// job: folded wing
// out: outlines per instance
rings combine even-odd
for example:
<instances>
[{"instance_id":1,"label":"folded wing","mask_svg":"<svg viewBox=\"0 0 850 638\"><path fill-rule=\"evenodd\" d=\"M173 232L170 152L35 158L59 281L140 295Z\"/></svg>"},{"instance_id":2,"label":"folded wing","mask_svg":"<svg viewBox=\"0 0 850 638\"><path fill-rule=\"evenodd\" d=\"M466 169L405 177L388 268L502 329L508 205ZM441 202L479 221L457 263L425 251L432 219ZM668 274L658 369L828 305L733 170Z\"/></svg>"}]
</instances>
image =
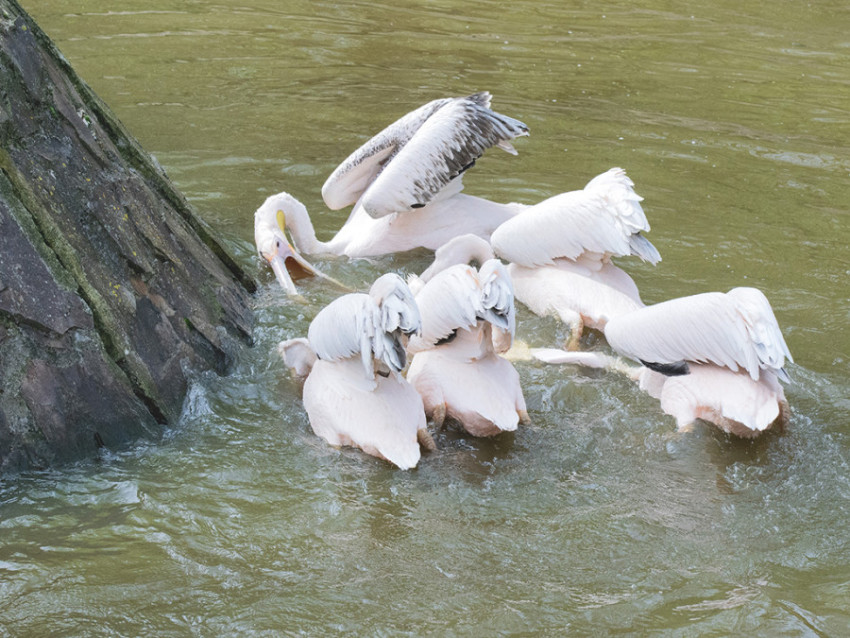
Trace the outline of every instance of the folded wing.
<instances>
[{"instance_id":1,"label":"folded wing","mask_svg":"<svg viewBox=\"0 0 850 638\"><path fill-rule=\"evenodd\" d=\"M768 301L761 292L753 288L737 288L727 293L711 292L671 300L643 308L611 319L605 327L605 336L612 348L631 358L645 363L666 365L684 361L715 364L735 370L744 369L754 380L758 380L762 370L769 370L787 380L783 367L785 358L792 359Z\"/></svg>"},{"instance_id":2,"label":"folded wing","mask_svg":"<svg viewBox=\"0 0 850 638\"><path fill-rule=\"evenodd\" d=\"M559 194L528 208L502 224L492 235L491 243L496 254L509 261L527 267L537 267L550 264L557 258L576 259L586 253L614 256L635 255L655 264L662 258L654 246L639 233L650 228L640 202L642 198L633 191L634 184L622 168L613 168L589 181L584 189Z\"/></svg>"}]
</instances>

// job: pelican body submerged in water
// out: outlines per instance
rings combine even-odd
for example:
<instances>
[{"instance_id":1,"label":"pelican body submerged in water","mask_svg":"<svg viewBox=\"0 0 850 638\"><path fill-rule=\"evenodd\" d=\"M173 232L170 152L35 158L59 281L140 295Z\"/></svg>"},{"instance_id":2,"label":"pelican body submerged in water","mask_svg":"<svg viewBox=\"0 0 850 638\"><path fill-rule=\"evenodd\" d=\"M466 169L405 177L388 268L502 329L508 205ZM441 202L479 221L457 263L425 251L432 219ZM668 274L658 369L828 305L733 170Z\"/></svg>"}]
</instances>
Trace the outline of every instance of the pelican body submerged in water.
<instances>
[{"instance_id":1,"label":"pelican body submerged in water","mask_svg":"<svg viewBox=\"0 0 850 638\"><path fill-rule=\"evenodd\" d=\"M417 306L407 285L397 274L386 274L376 280L368 293L354 293L341 296L320 311L310 324L307 339L295 339L282 342L279 349L289 367L302 377L306 374L303 390L303 400L313 432L335 446L353 446L404 469L415 468L420 458L420 445L430 450L435 447L428 432L422 398L400 373L406 366L405 340L421 331L421 322Z\"/></svg>"},{"instance_id":2,"label":"pelican body submerged in water","mask_svg":"<svg viewBox=\"0 0 850 638\"><path fill-rule=\"evenodd\" d=\"M583 189L559 194L526 209L501 225L492 233L491 244L496 255L510 262L509 269L517 299L538 315L555 315L570 327L567 349L577 349L584 325L601 331L610 319L632 311L643 306L637 287L629 275L610 261L612 257L633 255L654 264L661 260L658 250L640 233L650 228L632 181L621 168L613 168L592 179Z\"/></svg>"},{"instance_id":3,"label":"pelican body submerged in water","mask_svg":"<svg viewBox=\"0 0 850 638\"><path fill-rule=\"evenodd\" d=\"M462 263L474 258L480 261L497 256L506 260L516 298L539 316L555 315L570 327L569 349L576 349L584 326L602 331L609 319L644 307L637 288L631 277L611 261L612 257L633 255L654 264L662 259L657 250L641 233L650 229L640 203L642 198L634 192L632 181L621 168L613 168L592 179L582 190L566 192L549 198L533 206L525 206L521 212L505 221L492 233L489 243L479 238L464 235L451 239L438 250L430 270L442 268L448 263Z\"/></svg>"},{"instance_id":4,"label":"pelican body submerged in water","mask_svg":"<svg viewBox=\"0 0 850 638\"><path fill-rule=\"evenodd\" d=\"M712 292L674 299L642 308L609 321L605 328L606 339L616 352L641 363L641 367L626 371L652 396L660 400L662 410L675 418L680 429L684 429L697 419L705 420L734 435L751 438L772 427L783 426L789 415L789 408L780 381L791 381L784 369L785 359L793 361L770 304L762 292L754 288L740 287L726 293ZM616 362L598 353L565 353L561 351L539 350L534 356L551 363L576 363L598 367L619 367Z\"/></svg>"},{"instance_id":5,"label":"pelican body submerged in water","mask_svg":"<svg viewBox=\"0 0 850 638\"><path fill-rule=\"evenodd\" d=\"M519 423L529 423L528 416L518 374L511 362L498 355L510 348L514 336L516 321L512 286L505 266L497 259L485 259L478 270L464 263L444 267L438 263L446 255L438 250L437 267L441 270L427 269L417 286L416 299L422 318L422 333L409 341L409 351L414 354L407 377L423 398L426 414L439 427L447 416L460 423L467 432L475 436L492 436L505 431L515 431Z\"/></svg>"}]
</instances>

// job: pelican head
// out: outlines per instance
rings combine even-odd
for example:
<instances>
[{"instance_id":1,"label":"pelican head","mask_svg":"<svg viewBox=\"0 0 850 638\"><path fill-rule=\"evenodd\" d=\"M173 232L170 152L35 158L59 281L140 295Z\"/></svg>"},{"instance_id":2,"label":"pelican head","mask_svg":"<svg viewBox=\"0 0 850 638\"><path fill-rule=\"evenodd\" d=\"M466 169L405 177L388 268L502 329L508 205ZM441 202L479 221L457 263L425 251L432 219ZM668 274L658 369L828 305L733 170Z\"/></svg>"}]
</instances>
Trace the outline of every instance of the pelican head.
<instances>
[{"instance_id":1,"label":"pelican head","mask_svg":"<svg viewBox=\"0 0 850 638\"><path fill-rule=\"evenodd\" d=\"M488 241L479 236L472 234L464 234L453 238L435 251L435 258L431 265L419 276L423 282L428 282L438 273L455 264L468 264L476 262L479 267L489 260L494 258L494 253Z\"/></svg>"},{"instance_id":2,"label":"pelican head","mask_svg":"<svg viewBox=\"0 0 850 638\"><path fill-rule=\"evenodd\" d=\"M255 242L259 254L268 262L281 286L288 294L298 295L294 280L310 276L318 276L332 281L338 285L345 287L316 269L305 259L298 252L289 241L286 234L286 210L290 209L294 201L297 205L297 200L287 193L278 193L267 198L261 207L256 210L254 220Z\"/></svg>"}]
</instances>

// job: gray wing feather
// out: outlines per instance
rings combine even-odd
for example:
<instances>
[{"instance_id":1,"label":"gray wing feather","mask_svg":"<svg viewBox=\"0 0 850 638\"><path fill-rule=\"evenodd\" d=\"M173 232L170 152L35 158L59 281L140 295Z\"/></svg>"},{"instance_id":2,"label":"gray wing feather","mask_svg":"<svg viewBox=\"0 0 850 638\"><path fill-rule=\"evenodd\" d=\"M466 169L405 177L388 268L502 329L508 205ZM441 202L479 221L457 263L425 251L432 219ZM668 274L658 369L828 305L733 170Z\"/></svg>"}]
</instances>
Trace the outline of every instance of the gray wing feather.
<instances>
[{"instance_id":1,"label":"gray wing feather","mask_svg":"<svg viewBox=\"0 0 850 638\"><path fill-rule=\"evenodd\" d=\"M425 120L412 138L400 149L363 195L362 203L367 213L374 217L403 212L425 206L454 179L461 175L490 147L498 146L511 153L517 153L508 142L516 137L528 134L528 128L522 122L490 110L467 98L457 98L444 103Z\"/></svg>"},{"instance_id":2,"label":"gray wing feather","mask_svg":"<svg viewBox=\"0 0 850 638\"><path fill-rule=\"evenodd\" d=\"M479 278L482 289L482 304L485 311L485 317L491 324L508 332L512 339L515 334L516 319L513 287L511 279L506 267L499 260L491 259L484 263L479 270Z\"/></svg>"},{"instance_id":3,"label":"gray wing feather","mask_svg":"<svg viewBox=\"0 0 850 638\"><path fill-rule=\"evenodd\" d=\"M356 203L362 196L364 208L374 218L423 206L433 199L449 182L463 173L490 147L497 146L515 154L509 140L529 133L525 123L490 110L490 93L482 92L463 98L445 98L432 101L406 115L387 127L350 155L327 179L322 189L323 198L330 208L337 209Z\"/></svg>"}]
</instances>

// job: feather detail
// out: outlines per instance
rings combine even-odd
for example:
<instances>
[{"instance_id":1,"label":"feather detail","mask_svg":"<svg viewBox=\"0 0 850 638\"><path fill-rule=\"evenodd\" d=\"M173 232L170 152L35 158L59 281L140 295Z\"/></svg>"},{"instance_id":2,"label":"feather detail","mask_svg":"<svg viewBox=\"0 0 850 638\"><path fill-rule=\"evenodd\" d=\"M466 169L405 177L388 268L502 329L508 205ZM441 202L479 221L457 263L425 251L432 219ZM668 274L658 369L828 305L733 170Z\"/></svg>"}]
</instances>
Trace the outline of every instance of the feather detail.
<instances>
[{"instance_id":1,"label":"feather detail","mask_svg":"<svg viewBox=\"0 0 850 638\"><path fill-rule=\"evenodd\" d=\"M529 134L527 126L519 121L491 110L489 93L483 92L464 98L446 98L432 101L406 115L387 127L350 155L328 178L322 188L323 199L330 208L338 209L359 201L369 215L376 218L425 206L466 170L490 147L497 146L508 152L517 153L508 142L516 137Z\"/></svg>"},{"instance_id":2,"label":"feather detail","mask_svg":"<svg viewBox=\"0 0 850 638\"><path fill-rule=\"evenodd\" d=\"M512 281L507 269L501 261L495 259L491 259L484 262L479 270L479 280L482 292L482 303L485 313L483 318L493 325L510 335L510 341L505 345L509 348L515 335L516 325L516 316Z\"/></svg>"},{"instance_id":3,"label":"feather detail","mask_svg":"<svg viewBox=\"0 0 850 638\"><path fill-rule=\"evenodd\" d=\"M652 263L660 261L660 253L639 232L649 230L649 224L639 202L643 199L634 192L632 180L627 177L623 169L613 168L591 180L584 189L556 195L528 208L505 222L492 233L491 244L496 254L509 261L527 267L535 267L552 264L556 258L576 259L587 253L614 256L636 255Z\"/></svg>"},{"instance_id":4,"label":"feather detail","mask_svg":"<svg viewBox=\"0 0 850 638\"><path fill-rule=\"evenodd\" d=\"M458 264L440 272L424 285L417 295L416 301L422 315L422 338L414 340L413 344L418 349L428 348L449 337L455 331L461 329L469 330L476 325L479 317L484 311L481 298L482 294L477 272L470 265Z\"/></svg>"},{"instance_id":5,"label":"feather detail","mask_svg":"<svg viewBox=\"0 0 850 638\"><path fill-rule=\"evenodd\" d=\"M759 380L760 370L769 370L781 377L785 358L792 359L768 301L760 291L752 288L737 288L727 293L712 292L674 299L640 309L611 319L605 327L605 335L612 348L633 359L660 365L668 365L683 361L714 364L726 367L733 371L744 369L753 380Z\"/></svg>"},{"instance_id":6,"label":"feather detail","mask_svg":"<svg viewBox=\"0 0 850 638\"><path fill-rule=\"evenodd\" d=\"M429 281L422 283L416 296L416 300L422 314L422 336L412 340L409 347L413 353L452 342L460 331L474 331L486 324L498 333L496 337L500 351L509 349L515 333L516 319L513 288L508 270L498 259L485 260L480 270L466 264L456 264L431 275ZM494 350L488 326L485 349Z\"/></svg>"},{"instance_id":7,"label":"feather detail","mask_svg":"<svg viewBox=\"0 0 850 638\"><path fill-rule=\"evenodd\" d=\"M308 330L308 341L320 360L337 361L359 355L366 378L373 379L375 374L374 360L381 362L395 374L399 374L406 365L406 355L402 341L403 335L416 334L422 328L419 312L413 297L403 280L396 274L387 274L377 279L368 293L353 293L337 298L320 311L312 321Z\"/></svg>"}]
</instances>

